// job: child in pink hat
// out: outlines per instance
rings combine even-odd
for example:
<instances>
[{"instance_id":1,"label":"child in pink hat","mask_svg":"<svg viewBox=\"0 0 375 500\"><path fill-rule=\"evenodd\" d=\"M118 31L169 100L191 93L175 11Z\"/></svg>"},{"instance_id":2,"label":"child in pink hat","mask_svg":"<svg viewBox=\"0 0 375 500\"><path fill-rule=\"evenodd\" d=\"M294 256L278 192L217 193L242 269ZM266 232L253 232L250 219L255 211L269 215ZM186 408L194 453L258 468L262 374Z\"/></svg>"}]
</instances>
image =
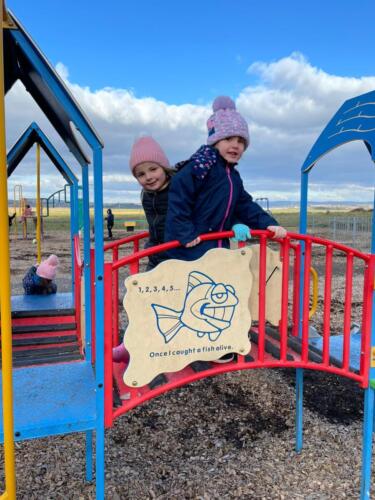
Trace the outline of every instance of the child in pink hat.
<instances>
[{"instance_id":1,"label":"child in pink hat","mask_svg":"<svg viewBox=\"0 0 375 500\"><path fill-rule=\"evenodd\" d=\"M145 136L136 140L133 145L130 157L129 166L132 173L142 187L141 198L142 204L149 227L149 239L146 244L146 248L155 246L164 243L164 239L165 223L168 205L168 198L170 181L174 171L171 167L167 157L159 144L150 136ZM113 349L113 360L116 362L123 362L127 363L129 359L128 353L123 343ZM156 267L166 257L161 253L149 256L149 261L147 267L147 271Z\"/></svg>"},{"instance_id":2,"label":"child in pink hat","mask_svg":"<svg viewBox=\"0 0 375 500\"><path fill-rule=\"evenodd\" d=\"M145 247L151 247L164 243L164 237L165 223L168 205L169 188L171 177L175 171L170 166L168 159L161 147L151 136L144 136L135 141L132 148L129 165L132 173L142 187L141 198L142 204L149 227L149 240ZM149 261L146 270L150 270L157 266L164 258L162 254L157 254L149 257Z\"/></svg>"},{"instance_id":3,"label":"child in pink hat","mask_svg":"<svg viewBox=\"0 0 375 500\"><path fill-rule=\"evenodd\" d=\"M33 266L28 270L23 280L24 293L27 295L47 295L56 293L57 289L57 285L52 281L55 279L57 270L59 264L59 260L57 256L52 253L48 258L42 261L39 265Z\"/></svg>"}]
</instances>

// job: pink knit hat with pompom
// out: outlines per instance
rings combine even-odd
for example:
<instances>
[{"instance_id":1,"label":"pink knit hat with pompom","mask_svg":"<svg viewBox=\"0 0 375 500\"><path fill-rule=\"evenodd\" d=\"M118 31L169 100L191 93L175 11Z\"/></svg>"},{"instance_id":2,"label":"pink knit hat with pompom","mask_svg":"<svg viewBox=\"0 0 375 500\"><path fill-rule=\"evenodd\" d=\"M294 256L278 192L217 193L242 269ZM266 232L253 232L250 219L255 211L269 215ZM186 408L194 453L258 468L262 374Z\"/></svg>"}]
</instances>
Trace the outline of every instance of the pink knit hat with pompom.
<instances>
[{"instance_id":1,"label":"pink knit hat with pompom","mask_svg":"<svg viewBox=\"0 0 375 500\"><path fill-rule=\"evenodd\" d=\"M170 165L167 157L161 147L153 138L149 136L145 136L138 139L134 142L132 149L129 163L131 171L134 175L134 170L136 166L142 163L146 162L150 162L155 163L165 168L169 169Z\"/></svg>"},{"instance_id":2,"label":"pink knit hat with pompom","mask_svg":"<svg viewBox=\"0 0 375 500\"><path fill-rule=\"evenodd\" d=\"M234 102L229 96L219 96L214 100L212 108L214 113L207 121L208 134L207 143L209 145L214 145L219 141L226 138L236 136L243 138L245 141L245 149L249 146L250 140L248 126L245 120L237 110Z\"/></svg>"},{"instance_id":3,"label":"pink knit hat with pompom","mask_svg":"<svg viewBox=\"0 0 375 500\"><path fill-rule=\"evenodd\" d=\"M59 264L59 260L57 256L53 254L51 254L47 259L42 261L38 266L36 272L36 273L39 277L47 279L52 280L56 277L57 268Z\"/></svg>"}]
</instances>

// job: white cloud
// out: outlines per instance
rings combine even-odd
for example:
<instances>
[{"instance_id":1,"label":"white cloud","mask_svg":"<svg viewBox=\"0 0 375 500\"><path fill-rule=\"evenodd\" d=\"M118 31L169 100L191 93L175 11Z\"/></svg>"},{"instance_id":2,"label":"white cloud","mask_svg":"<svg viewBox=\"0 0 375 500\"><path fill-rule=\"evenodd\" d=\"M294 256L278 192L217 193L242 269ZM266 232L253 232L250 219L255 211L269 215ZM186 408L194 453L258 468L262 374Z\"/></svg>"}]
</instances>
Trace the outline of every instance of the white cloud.
<instances>
[{"instance_id":1,"label":"white cloud","mask_svg":"<svg viewBox=\"0 0 375 500\"><path fill-rule=\"evenodd\" d=\"M125 182L132 183L136 185L138 185L137 181L136 180L132 175L120 174L104 174L103 177L103 182L108 183L115 183L117 184Z\"/></svg>"},{"instance_id":2,"label":"white cloud","mask_svg":"<svg viewBox=\"0 0 375 500\"><path fill-rule=\"evenodd\" d=\"M294 53L273 63L255 62L248 69L248 73L257 75L259 79L259 84L253 87L246 87L240 94L238 100L238 106L253 124L274 128L279 128L285 131L300 130L306 132L312 129L320 129L331 116L346 99L375 89L375 76L358 78L336 76L328 74L322 70L312 66L302 54Z\"/></svg>"},{"instance_id":3,"label":"white cloud","mask_svg":"<svg viewBox=\"0 0 375 500\"><path fill-rule=\"evenodd\" d=\"M69 71L67 67L61 62L58 62L55 68L57 72L63 80L68 81L69 75Z\"/></svg>"},{"instance_id":4,"label":"white cloud","mask_svg":"<svg viewBox=\"0 0 375 500\"><path fill-rule=\"evenodd\" d=\"M235 100L238 108L250 124L251 145L240 164L240 171L248 190L256 196L267 196L272 200L298 199L300 168L310 148L327 122L344 100L371 90L375 88L375 76L356 78L331 75L314 66L302 54L296 53L273 62L254 62L247 71L257 78L257 83L243 88ZM150 134L161 143L172 163L188 158L206 139L206 121L210 114L210 105L171 105L151 97L139 98L129 89L106 88L95 90L69 82L69 70L60 62L56 68L104 140L104 196L106 201L138 201L140 190L128 168L129 155L133 141L141 135ZM312 172L311 196L317 199L354 199L371 201L373 195L367 187L373 183L369 156L362 144L351 144L332 153L322 160ZM46 133L75 173L80 173L76 162L21 84L16 84L7 97L8 146L14 143L22 132L34 119ZM35 192L31 173L27 182L31 192ZM33 168L31 158L25 158L25 168ZM51 185L45 183L45 189L56 187L56 177Z\"/></svg>"}]
</instances>

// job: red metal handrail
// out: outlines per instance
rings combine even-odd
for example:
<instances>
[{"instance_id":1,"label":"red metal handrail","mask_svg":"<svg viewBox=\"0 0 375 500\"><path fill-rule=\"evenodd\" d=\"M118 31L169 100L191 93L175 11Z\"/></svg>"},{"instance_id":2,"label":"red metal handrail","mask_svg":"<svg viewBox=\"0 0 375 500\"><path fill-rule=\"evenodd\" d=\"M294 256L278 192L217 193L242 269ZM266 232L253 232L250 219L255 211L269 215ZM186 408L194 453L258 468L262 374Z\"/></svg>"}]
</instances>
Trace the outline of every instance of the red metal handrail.
<instances>
[{"instance_id":1,"label":"red metal handrail","mask_svg":"<svg viewBox=\"0 0 375 500\"><path fill-rule=\"evenodd\" d=\"M292 335L297 337L299 333L299 324L300 302L300 297L299 293L300 285L301 259L301 248L300 244L292 244L291 242L290 246L294 251L294 260L293 283L293 306L292 313L293 317L292 322Z\"/></svg>"},{"instance_id":2,"label":"red metal handrail","mask_svg":"<svg viewBox=\"0 0 375 500\"><path fill-rule=\"evenodd\" d=\"M148 238L150 232L144 231L112 242L104 245L104 252L112 250L112 262L117 262L119 258L119 248L125 245L129 244L133 244L133 253L137 253L139 250L139 244L142 239ZM113 274L113 301L114 305L113 310L113 344L117 345L119 341L119 277L118 270L115 270Z\"/></svg>"},{"instance_id":3,"label":"red metal handrail","mask_svg":"<svg viewBox=\"0 0 375 500\"><path fill-rule=\"evenodd\" d=\"M290 242L290 238L287 236L285 240L285 243L282 247L282 255L281 255L283 267L282 270L282 286L281 309L280 332L280 356L283 361L286 361L287 355L287 342L288 322L287 320L288 316L289 276L289 260Z\"/></svg>"},{"instance_id":4,"label":"red metal handrail","mask_svg":"<svg viewBox=\"0 0 375 500\"><path fill-rule=\"evenodd\" d=\"M201 373L195 373L188 367L175 374L166 374L168 383L152 390L147 386L140 388L127 388L129 392L129 399L123 402L120 408L112 410L112 343L107 340L105 358L107 374L105 390L106 396L106 425L110 426L114 418L145 401L171 389L201 378L229 371L265 367L275 367L306 368L328 372L356 380L363 388L368 386L370 355L372 300L374 278L375 256L363 253L339 243L308 235L289 233L284 240L272 240L279 244L283 263L281 309L281 319L279 327L279 340L275 341L268 336L265 319L266 311L266 244L273 234L268 231L253 230L251 235L260 239L259 275L259 302L257 334L256 358L250 363L242 356L238 356L238 361L227 365L215 365ZM310 358L309 331L310 270L313 245L319 245L325 248L326 270L324 289L323 324L323 346L321 359L317 361ZM333 363L330 356L330 315L332 276L333 266L332 261L334 250L347 255L347 266L345 287L344 330L344 349L342 366ZM158 246L137 251L132 254L105 264L105 291L107 308L105 312L105 338L115 339L113 314L116 303L110 304L113 291L115 273L124 266L129 266L130 274L138 272L140 259L181 246L178 241L172 241ZM361 354L359 373L350 368L350 347L349 340L350 330L353 265L353 258L360 259L365 265L363 295ZM289 337L288 307L289 269L290 250L294 252L294 261L291 330L292 337ZM299 321L302 322L300 345L300 354L291 361L289 339L299 335ZM202 241L229 238L233 236L233 231L200 235ZM300 292L301 244L303 244L303 291L302 295L303 313L300 319ZM270 357L264 348L272 342L279 350L279 359Z\"/></svg>"},{"instance_id":5,"label":"red metal handrail","mask_svg":"<svg viewBox=\"0 0 375 500\"><path fill-rule=\"evenodd\" d=\"M104 251L107 251L129 243L136 243L143 239L148 237L150 232L146 231L142 231L144 232L137 233L133 235L120 239L112 241L111 243L107 243L104 247Z\"/></svg>"},{"instance_id":6,"label":"red metal handrail","mask_svg":"<svg viewBox=\"0 0 375 500\"><path fill-rule=\"evenodd\" d=\"M323 362L326 366L329 361L329 344L330 326L331 304L332 275L333 245L328 245L326 249L326 272L325 276L324 297L323 324Z\"/></svg>"},{"instance_id":7,"label":"red metal handrail","mask_svg":"<svg viewBox=\"0 0 375 500\"><path fill-rule=\"evenodd\" d=\"M351 320L352 302L353 269L353 254L350 252L347 256L346 274L345 281L345 293L344 314L344 318L343 333L344 337L343 348L343 367L348 370L349 366L349 361L350 339Z\"/></svg>"}]
</instances>

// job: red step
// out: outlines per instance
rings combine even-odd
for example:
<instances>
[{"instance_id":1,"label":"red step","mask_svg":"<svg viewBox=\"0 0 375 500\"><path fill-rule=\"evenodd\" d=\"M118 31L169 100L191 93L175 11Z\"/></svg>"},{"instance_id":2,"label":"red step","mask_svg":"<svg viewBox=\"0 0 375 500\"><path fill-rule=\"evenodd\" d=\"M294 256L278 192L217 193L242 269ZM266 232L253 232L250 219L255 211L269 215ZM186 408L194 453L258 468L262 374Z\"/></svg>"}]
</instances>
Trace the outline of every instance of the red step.
<instances>
[{"instance_id":1,"label":"red step","mask_svg":"<svg viewBox=\"0 0 375 500\"><path fill-rule=\"evenodd\" d=\"M37 364L46 364L71 361L82 359L80 344L80 340L77 336L77 328L74 308L73 309L55 311L53 315L51 311L39 311L37 316L34 311L23 311L19 314L16 312L12 313L12 330L13 362L14 366L29 366Z\"/></svg>"}]
</instances>

